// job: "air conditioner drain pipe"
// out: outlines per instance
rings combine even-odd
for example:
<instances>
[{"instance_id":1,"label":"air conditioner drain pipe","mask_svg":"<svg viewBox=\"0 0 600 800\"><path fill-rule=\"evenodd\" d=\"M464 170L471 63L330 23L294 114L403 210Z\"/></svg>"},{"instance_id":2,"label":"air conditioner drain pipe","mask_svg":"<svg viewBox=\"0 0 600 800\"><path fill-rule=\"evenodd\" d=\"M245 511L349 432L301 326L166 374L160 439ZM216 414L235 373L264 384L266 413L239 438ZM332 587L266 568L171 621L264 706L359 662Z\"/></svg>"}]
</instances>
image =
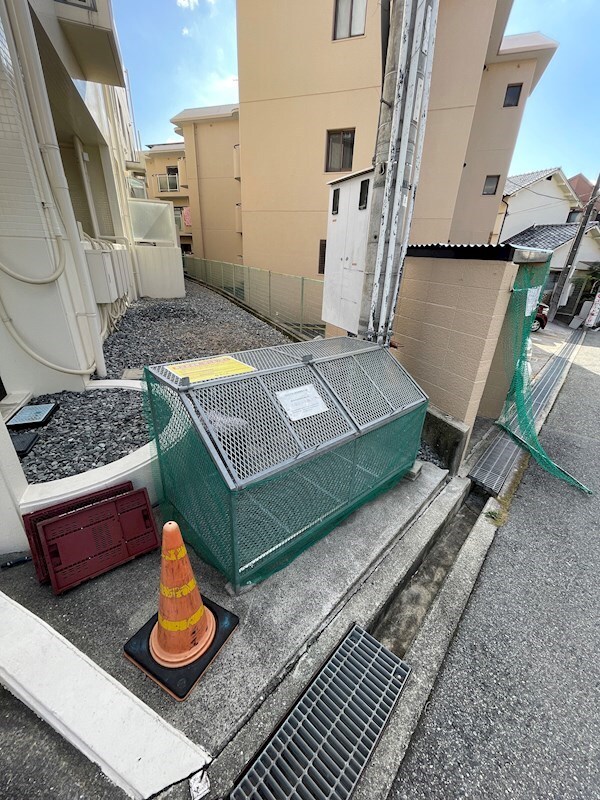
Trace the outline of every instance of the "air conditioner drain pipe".
<instances>
[{"instance_id":1,"label":"air conditioner drain pipe","mask_svg":"<svg viewBox=\"0 0 600 800\"><path fill-rule=\"evenodd\" d=\"M72 375L88 376L94 372L96 365L94 364L87 368L83 369L75 369L69 368L52 363L34 351L22 338L15 328L0 297L0 319L10 335L20 348L32 358L43 365L53 370Z\"/></svg>"}]
</instances>

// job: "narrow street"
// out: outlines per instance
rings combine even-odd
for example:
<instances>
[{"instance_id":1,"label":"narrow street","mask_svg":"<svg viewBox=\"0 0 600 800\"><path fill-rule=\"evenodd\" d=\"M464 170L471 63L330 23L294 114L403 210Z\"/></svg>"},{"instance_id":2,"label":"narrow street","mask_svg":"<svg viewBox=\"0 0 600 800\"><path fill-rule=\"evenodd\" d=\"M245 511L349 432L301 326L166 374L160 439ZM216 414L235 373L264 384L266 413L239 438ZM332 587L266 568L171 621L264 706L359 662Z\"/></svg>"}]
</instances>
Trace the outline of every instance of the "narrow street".
<instances>
[{"instance_id":1,"label":"narrow street","mask_svg":"<svg viewBox=\"0 0 600 800\"><path fill-rule=\"evenodd\" d=\"M515 495L507 524L499 529L426 708L388 800L455 800L459 798L573 800L600 799L600 655L598 575L600 571L600 477L598 466L600 443L600 335L588 332L540 438L550 456L596 492L591 498L542 471L535 463L531 463Z\"/></svg>"}]
</instances>

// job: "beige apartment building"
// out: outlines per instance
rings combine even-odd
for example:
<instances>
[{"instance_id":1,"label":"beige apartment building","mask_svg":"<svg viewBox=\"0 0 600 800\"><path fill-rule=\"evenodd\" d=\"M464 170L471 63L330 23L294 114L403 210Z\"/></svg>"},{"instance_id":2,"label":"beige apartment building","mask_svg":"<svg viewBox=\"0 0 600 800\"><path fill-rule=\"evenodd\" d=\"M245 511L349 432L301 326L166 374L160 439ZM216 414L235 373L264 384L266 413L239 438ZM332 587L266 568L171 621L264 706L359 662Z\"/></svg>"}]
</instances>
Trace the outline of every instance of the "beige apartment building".
<instances>
[{"instance_id":1,"label":"beige apartment building","mask_svg":"<svg viewBox=\"0 0 600 800\"><path fill-rule=\"evenodd\" d=\"M184 143L169 143L148 145L148 150L143 153L146 170L146 189L148 197L152 199L166 200L172 203L179 244L183 253L193 253L193 227L191 223L190 202L185 166L186 164Z\"/></svg>"},{"instance_id":2,"label":"beige apartment building","mask_svg":"<svg viewBox=\"0 0 600 800\"><path fill-rule=\"evenodd\" d=\"M237 3L240 104L210 109L187 109L172 120L184 134L194 229L202 223L204 244L195 254L279 272L317 278L324 269L324 251L327 225L328 181L371 166L375 147L382 81L381 8L378 0L312 0L299 4L284 4L271 0ZM558 45L541 34L503 36L513 0L441 0L424 152L411 235L411 242L489 242L526 102Z\"/></svg>"},{"instance_id":3,"label":"beige apartment building","mask_svg":"<svg viewBox=\"0 0 600 800\"><path fill-rule=\"evenodd\" d=\"M185 110L171 120L176 126L176 133L183 136L185 149L185 163L179 168L184 170L185 182L189 196L193 237L193 251L196 256L233 263L243 263L239 144L239 122L238 105L224 105L220 106Z\"/></svg>"}]
</instances>

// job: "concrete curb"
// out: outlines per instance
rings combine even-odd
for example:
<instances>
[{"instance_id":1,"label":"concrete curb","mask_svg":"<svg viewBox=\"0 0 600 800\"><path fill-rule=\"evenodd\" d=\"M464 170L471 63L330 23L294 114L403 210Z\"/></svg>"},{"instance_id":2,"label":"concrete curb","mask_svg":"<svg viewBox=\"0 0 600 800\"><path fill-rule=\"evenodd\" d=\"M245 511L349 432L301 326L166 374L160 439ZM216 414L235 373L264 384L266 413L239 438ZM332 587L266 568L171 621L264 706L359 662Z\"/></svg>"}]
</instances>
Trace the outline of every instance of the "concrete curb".
<instances>
[{"instance_id":1,"label":"concrete curb","mask_svg":"<svg viewBox=\"0 0 600 800\"><path fill-rule=\"evenodd\" d=\"M209 755L145 704L44 621L0 592L0 681L13 694L93 762L99 765L103 772L130 797L144 800L205 767L210 760Z\"/></svg>"},{"instance_id":2,"label":"concrete curb","mask_svg":"<svg viewBox=\"0 0 600 800\"><path fill-rule=\"evenodd\" d=\"M404 658L413 670L397 708L393 714L353 796L353 800L383 800L387 797L435 683L436 679L481 569L497 529L487 516L487 512L499 510L497 500L490 498L462 547L456 560L430 610L416 638Z\"/></svg>"},{"instance_id":3,"label":"concrete curb","mask_svg":"<svg viewBox=\"0 0 600 800\"><path fill-rule=\"evenodd\" d=\"M159 498L153 475L157 472L155 447L149 443L108 464L68 477L35 484L29 484L20 500L20 511L22 515L88 493L109 487L129 480L133 482L134 488L147 488L151 503L156 504ZM117 388L142 392L144 388L142 381L130 380L99 380L90 382L86 387L86 391L98 391Z\"/></svg>"},{"instance_id":4,"label":"concrete curb","mask_svg":"<svg viewBox=\"0 0 600 800\"><path fill-rule=\"evenodd\" d=\"M290 667L290 671L265 699L245 725L220 753L209 769L211 785L211 798L221 797L228 792L238 776L306 686L309 681L354 622L368 629L382 611L388 599L398 586L408 580L419 566L441 528L462 504L471 484L469 480L454 477L420 515L395 542L376 567L354 591L332 617L316 639Z\"/></svg>"}]
</instances>

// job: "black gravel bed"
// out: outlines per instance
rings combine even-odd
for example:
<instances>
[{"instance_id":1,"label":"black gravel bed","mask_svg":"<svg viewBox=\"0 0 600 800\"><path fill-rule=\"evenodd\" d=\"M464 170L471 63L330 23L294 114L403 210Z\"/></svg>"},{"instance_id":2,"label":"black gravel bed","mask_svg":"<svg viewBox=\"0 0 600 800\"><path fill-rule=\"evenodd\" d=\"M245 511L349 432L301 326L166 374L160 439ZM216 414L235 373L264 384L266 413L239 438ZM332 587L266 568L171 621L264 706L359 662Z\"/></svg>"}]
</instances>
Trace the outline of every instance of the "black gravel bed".
<instances>
[{"instance_id":1,"label":"black gravel bed","mask_svg":"<svg viewBox=\"0 0 600 800\"><path fill-rule=\"evenodd\" d=\"M108 337L104 344L104 349L108 378L120 379L124 370L170 361L177 361L286 343L290 341L286 336L220 295L192 281L185 280L186 297L177 299L157 299L143 298L133 304L121 322L119 330Z\"/></svg>"},{"instance_id":2,"label":"black gravel bed","mask_svg":"<svg viewBox=\"0 0 600 800\"><path fill-rule=\"evenodd\" d=\"M28 430L39 433L40 438L31 451L21 462L29 483L38 483L71 476L113 462L147 443L149 439L142 408L142 392L122 389L94 389L83 392L63 392L39 396L32 403L37 404L57 402L60 406L45 426Z\"/></svg>"},{"instance_id":3,"label":"black gravel bed","mask_svg":"<svg viewBox=\"0 0 600 800\"><path fill-rule=\"evenodd\" d=\"M437 452L430 445L423 441L422 440L417 456L418 459L432 463L439 468L446 469L447 466Z\"/></svg>"}]
</instances>

